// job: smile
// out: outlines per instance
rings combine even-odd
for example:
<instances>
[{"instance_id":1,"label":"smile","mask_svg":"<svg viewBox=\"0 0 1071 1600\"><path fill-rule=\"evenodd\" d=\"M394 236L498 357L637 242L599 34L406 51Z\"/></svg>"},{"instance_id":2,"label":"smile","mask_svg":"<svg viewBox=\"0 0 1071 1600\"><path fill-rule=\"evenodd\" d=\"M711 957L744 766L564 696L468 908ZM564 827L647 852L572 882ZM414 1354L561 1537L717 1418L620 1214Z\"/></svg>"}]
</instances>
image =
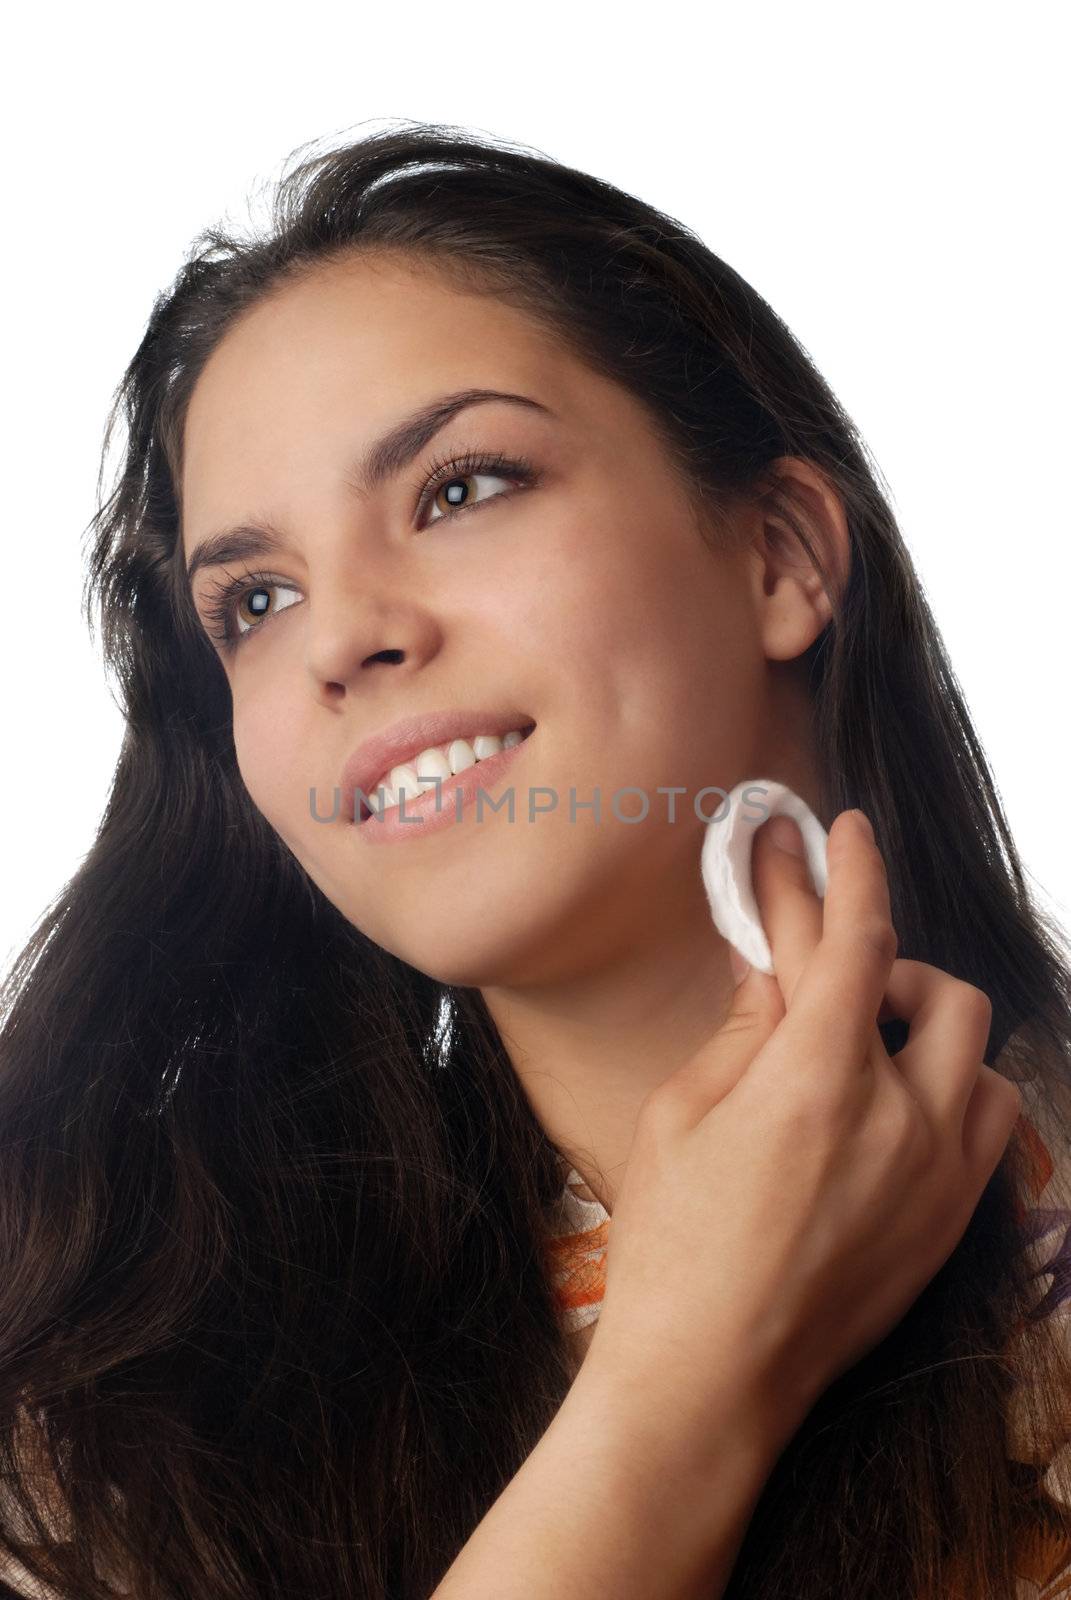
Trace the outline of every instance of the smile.
<instances>
[{"instance_id":1,"label":"smile","mask_svg":"<svg viewBox=\"0 0 1071 1600\"><path fill-rule=\"evenodd\" d=\"M511 741L507 736L495 740L502 748L471 761L456 772L449 772L449 782L436 771L437 782L430 781L417 785L413 792L403 785L403 795L394 797L390 803L374 814L362 806L363 818L355 826L361 838L369 843L398 843L407 839L421 838L463 822L466 815L475 809L478 821L484 821L482 794L491 792L519 758L534 729L533 725ZM506 808L511 819L512 806Z\"/></svg>"}]
</instances>

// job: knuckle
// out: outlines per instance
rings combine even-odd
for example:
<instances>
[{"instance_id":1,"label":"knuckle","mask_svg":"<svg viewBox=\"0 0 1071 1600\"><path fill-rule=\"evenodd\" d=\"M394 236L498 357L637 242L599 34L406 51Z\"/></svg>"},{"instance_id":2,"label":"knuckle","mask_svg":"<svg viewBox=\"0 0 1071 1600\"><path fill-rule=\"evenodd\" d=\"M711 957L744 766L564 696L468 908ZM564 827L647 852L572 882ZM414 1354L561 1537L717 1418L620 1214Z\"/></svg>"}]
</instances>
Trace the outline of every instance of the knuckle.
<instances>
[{"instance_id":1,"label":"knuckle","mask_svg":"<svg viewBox=\"0 0 1071 1600\"><path fill-rule=\"evenodd\" d=\"M896 933L890 920L882 916L873 916L862 921L856 931L856 937L865 954L883 964L891 966L896 957L898 942Z\"/></svg>"},{"instance_id":2,"label":"knuckle","mask_svg":"<svg viewBox=\"0 0 1071 1600\"><path fill-rule=\"evenodd\" d=\"M990 998L984 991L961 979L951 979L948 994L949 1001L955 1008L958 1015L974 1029L987 1034L992 1020L993 1008Z\"/></svg>"},{"instance_id":3,"label":"knuckle","mask_svg":"<svg viewBox=\"0 0 1071 1600\"><path fill-rule=\"evenodd\" d=\"M881 1136L886 1146L900 1156L917 1151L928 1154L933 1143L934 1133L922 1108L905 1084L899 1084L896 1092L886 1098L879 1120Z\"/></svg>"},{"instance_id":4,"label":"knuckle","mask_svg":"<svg viewBox=\"0 0 1071 1600\"><path fill-rule=\"evenodd\" d=\"M990 1093L1002 1103L1006 1104L1008 1113L1013 1121L1017 1119L1024 1105L1024 1096L1015 1082L994 1069L983 1063L979 1075L981 1080L988 1085Z\"/></svg>"},{"instance_id":5,"label":"knuckle","mask_svg":"<svg viewBox=\"0 0 1071 1600\"><path fill-rule=\"evenodd\" d=\"M821 1134L840 1129L848 1115L850 1097L840 1083L824 1074L801 1074L795 1078L792 1085L781 1098L780 1105L784 1118L801 1137L811 1142Z\"/></svg>"}]
</instances>

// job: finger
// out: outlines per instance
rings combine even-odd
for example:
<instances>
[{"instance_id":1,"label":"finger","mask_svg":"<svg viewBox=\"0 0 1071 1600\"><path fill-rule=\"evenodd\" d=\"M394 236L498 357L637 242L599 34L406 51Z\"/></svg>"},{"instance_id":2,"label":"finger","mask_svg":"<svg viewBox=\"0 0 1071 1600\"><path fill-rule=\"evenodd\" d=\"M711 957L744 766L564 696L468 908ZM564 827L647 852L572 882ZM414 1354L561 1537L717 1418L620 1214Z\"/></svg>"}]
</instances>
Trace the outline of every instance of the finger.
<instances>
[{"instance_id":1,"label":"finger","mask_svg":"<svg viewBox=\"0 0 1071 1600\"><path fill-rule=\"evenodd\" d=\"M967 1107L962 1130L962 1145L965 1159L983 1187L999 1163L1022 1112L1023 1094L1012 1081L988 1066L983 1064L973 1093Z\"/></svg>"},{"instance_id":2,"label":"finger","mask_svg":"<svg viewBox=\"0 0 1071 1600\"><path fill-rule=\"evenodd\" d=\"M890 970L897 954L885 865L868 823L858 812L841 812L833 822L827 842L827 879L821 940L798 979L786 1019L788 1032L821 1037L829 1042L821 1066L859 1067L876 1053L884 1055L884 1046L876 1025Z\"/></svg>"},{"instance_id":3,"label":"finger","mask_svg":"<svg viewBox=\"0 0 1071 1600\"><path fill-rule=\"evenodd\" d=\"M916 1099L940 1119L961 1121L976 1087L988 1043L993 1007L983 991L928 963L904 959L894 961L886 985L885 998L895 1015L908 1023L908 1042L890 1060L910 1087Z\"/></svg>"},{"instance_id":4,"label":"finger","mask_svg":"<svg viewBox=\"0 0 1071 1600\"><path fill-rule=\"evenodd\" d=\"M790 1003L803 968L821 940L823 924L822 904L814 888L805 858L801 830L793 820L782 815L771 819L758 828L752 848L752 881L757 906L770 949L776 977L786 1003Z\"/></svg>"},{"instance_id":5,"label":"finger","mask_svg":"<svg viewBox=\"0 0 1071 1600\"><path fill-rule=\"evenodd\" d=\"M691 1059L671 1074L647 1099L672 1104L675 1112L692 1126L729 1093L785 1016L785 1003L776 979L751 967L735 989L728 1013L718 1030Z\"/></svg>"}]
</instances>

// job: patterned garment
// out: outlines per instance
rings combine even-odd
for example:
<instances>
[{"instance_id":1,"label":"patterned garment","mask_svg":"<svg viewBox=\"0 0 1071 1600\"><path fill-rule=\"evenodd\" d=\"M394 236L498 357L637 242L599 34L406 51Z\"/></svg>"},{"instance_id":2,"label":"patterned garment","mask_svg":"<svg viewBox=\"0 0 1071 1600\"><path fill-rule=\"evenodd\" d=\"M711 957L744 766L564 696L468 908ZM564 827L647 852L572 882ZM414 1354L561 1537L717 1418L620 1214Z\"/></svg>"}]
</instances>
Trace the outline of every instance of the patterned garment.
<instances>
[{"instance_id":1,"label":"patterned garment","mask_svg":"<svg viewBox=\"0 0 1071 1600\"><path fill-rule=\"evenodd\" d=\"M600 1312L604 1288L605 1257L611 1220L606 1210L594 1196L578 1171L562 1157L562 1165L565 1176L559 1211L554 1221L554 1236L550 1242L551 1274L556 1300L566 1332L574 1332L596 1320Z\"/></svg>"},{"instance_id":2,"label":"patterned garment","mask_svg":"<svg viewBox=\"0 0 1071 1600\"><path fill-rule=\"evenodd\" d=\"M561 1159L564 1183L549 1245L551 1282L565 1332L573 1333L598 1320L605 1286L605 1264L612 1218L564 1155ZM1052 1156L1036 1127L1024 1114L1015 1127L1029 1157L1029 1204L1018 1216L1028 1247L1034 1250L1039 1274L1051 1274L1051 1284L1035 1309L1033 1318L1055 1316L1071 1340L1071 1211L1042 1203L1054 1171ZM1038 1526L1020 1545L1016 1600L1071 1600L1071 1539ZM1056 1499L1063 1499L1057 1484L1051 1481L1053 1461L1071 1451L1071 1418L1068 1439L1051 1458L1042 1484ZM1011 1440L1015 1439L1014 1406L1008 1423Z\"/></svg>"}]
</instances>

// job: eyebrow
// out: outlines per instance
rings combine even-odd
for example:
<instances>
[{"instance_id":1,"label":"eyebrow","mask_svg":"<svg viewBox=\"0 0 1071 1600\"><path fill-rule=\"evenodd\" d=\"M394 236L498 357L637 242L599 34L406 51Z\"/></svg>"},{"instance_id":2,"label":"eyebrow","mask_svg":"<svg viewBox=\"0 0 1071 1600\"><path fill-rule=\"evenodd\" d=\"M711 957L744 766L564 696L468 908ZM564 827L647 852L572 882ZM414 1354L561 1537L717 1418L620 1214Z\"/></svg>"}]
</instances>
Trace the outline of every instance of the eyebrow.
<instances>
[{"instance_id":1,"label":"eyebrow","mask_svg":"<svg viewBox=\"0 0 1071 1600\"><path fill-rule=\"evenodd\" d=\"M367 496L409 464L441 429L463 409L477 404L503 401L533 409L553 418L552 410L530 396L484 388L471 388L439 397L407 416L372 444L357 465L350 479L357 494ZM244 523L225 529L201 541L193 550L185 573L189 584L200 569L280 551L285 547L285 538L269 524Z\"/></svg>"}]
</instances>

